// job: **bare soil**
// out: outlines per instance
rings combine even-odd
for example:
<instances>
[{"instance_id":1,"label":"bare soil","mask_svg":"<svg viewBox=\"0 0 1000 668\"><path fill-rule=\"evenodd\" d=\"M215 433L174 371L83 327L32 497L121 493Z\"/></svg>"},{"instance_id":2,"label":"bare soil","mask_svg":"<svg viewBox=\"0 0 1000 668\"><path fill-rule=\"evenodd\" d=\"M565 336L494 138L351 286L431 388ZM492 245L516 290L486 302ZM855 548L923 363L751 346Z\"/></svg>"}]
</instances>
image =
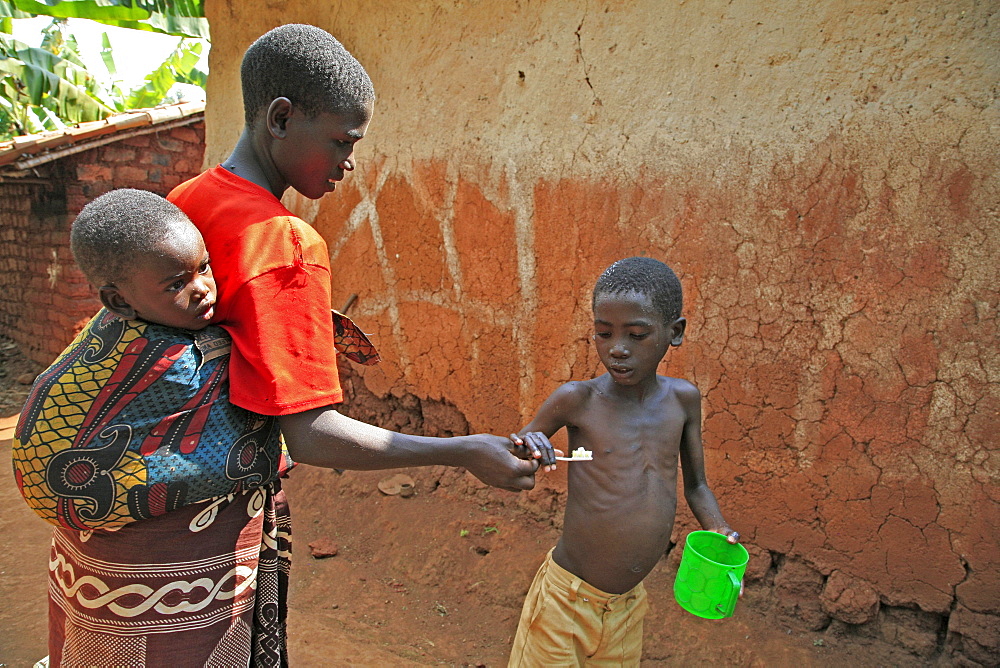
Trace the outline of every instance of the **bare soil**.
<instances>
[{"instance_id":1,"label":"bare soil","mask_svg":"<svg viewBox=\"0 0 1000 668\"><path fill-rule=\"evenodd\" d=\"M299 466L285 483L292 505L295 552L289 623L291 666L504 666L524 595L539 563L558 537L558 519L538 510L551 505L536 492L497 496L486 491L470 474L441 467L404 471L415 480L415 493L408 498L380 493L377 482L398 472L338 472ZM705 621L685 613L670 596L679 550L672 550L646 580L652 606L645 623L644 665L809 666L849 665L858 666L919 665L928 661L871 637L794 630L778 620L766 576L749 585L733 619ZM0 500L6 510L0 520L0 666L30 666L46 654L46 580L49 528L24 505L10 476L4 472ZM17 382L18 377L40 370L0 338L0 471L10 471L10 435L29 386ZM310 556L310 542L337 554L320 560Z\"/></svg>"}]
</instances>

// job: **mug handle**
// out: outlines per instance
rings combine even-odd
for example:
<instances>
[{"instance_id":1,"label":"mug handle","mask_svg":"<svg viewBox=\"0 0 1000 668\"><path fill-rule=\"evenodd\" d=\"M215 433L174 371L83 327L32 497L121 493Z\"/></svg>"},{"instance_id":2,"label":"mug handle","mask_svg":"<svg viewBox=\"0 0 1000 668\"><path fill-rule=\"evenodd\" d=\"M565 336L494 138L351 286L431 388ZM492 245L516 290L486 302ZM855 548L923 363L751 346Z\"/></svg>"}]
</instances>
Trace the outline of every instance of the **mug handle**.
<instances>
[{"instance_id":1,"label":"mug handle","mask_svg":"<svg viewBox=\"0 0 1000 668\"><path fill-rule=\"evenodd\" d=\"M741 579L736 576L734 572L728 570L727 575L730 581L731 589L730 594L724 603L717 606L718 611L725 617L729 617L733 615L742 585Z\"/></svg>"}]
</instances>

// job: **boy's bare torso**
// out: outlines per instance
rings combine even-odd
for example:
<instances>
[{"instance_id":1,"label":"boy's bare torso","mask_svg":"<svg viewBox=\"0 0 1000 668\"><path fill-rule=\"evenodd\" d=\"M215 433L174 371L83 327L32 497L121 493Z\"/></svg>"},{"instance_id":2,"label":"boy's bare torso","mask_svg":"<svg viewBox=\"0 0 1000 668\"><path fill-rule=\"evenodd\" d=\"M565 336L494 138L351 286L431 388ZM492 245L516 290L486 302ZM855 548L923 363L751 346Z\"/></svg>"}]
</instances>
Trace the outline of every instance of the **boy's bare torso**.
<instances>
[{"instance_id":1,"label":"boy's bare torso","mask_svg":"<svg viewBox=\"0 0 1000 668\"><path fill-rule=\"evenodd\" d=\"M563 387L568 400L562 403L571 450L582 447L593 451L594 461L568 464L569 489L563 533L553 555L556 563L607 593L624 593L638 584L653 569L668 545L675 517L678 462L684 427L691 412L684 406L698 400L698 390L686 381L657 375L656 388L642 396L622 394L606 374L589 381L570 383Z\"/></svg>"}]
</instances>

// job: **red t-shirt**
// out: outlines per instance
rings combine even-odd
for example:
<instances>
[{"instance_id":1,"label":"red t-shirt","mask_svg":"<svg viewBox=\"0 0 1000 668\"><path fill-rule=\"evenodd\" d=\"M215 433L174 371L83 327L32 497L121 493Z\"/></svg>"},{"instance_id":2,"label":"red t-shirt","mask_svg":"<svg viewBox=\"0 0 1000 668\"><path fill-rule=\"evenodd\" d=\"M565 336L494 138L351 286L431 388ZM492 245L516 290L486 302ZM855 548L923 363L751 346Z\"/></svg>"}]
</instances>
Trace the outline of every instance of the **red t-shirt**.
<instances>
[{"instance_id":1,"label":"red t-shirt","mask_svg":"<svg viewBox=\"0 0 1000 668\"><path fill-rule=\"evenodd\" d=\"M230 366L231 403L265 415L286 415L341 402L343 397L338 378L331 313L331 273L327 244L314 229L290 213L272 193L218 166L176 187L166 198L183 210L203 234L218 287L218 299L213 323L223 326L232 335L233 343Z\"/></svg>"}]
</instances>

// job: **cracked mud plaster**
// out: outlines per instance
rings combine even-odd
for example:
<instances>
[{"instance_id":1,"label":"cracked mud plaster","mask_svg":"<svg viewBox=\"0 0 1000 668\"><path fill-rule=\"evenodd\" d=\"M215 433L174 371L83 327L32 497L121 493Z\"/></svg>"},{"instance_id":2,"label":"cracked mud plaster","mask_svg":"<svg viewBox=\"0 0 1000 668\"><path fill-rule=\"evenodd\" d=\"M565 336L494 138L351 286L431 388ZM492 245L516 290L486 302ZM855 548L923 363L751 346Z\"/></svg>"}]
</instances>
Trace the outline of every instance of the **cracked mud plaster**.
<instances>
[{"instance_id":1,"label":"cracked mud plaster","mask_svg":"<svg viewBox=\"0 0 1000 668\"><path fill-rule=\"evenodd\" d=\"M208 105L209 165L224 158L240 120L238 64L245 46L271 25L295 18L334 30L372 72L380 98L369 138L360 144L359 168L311 216L331 248L335 306L359 293L352 315L375 338L386 362L360 371L365 387L394 406L382 419L412 426L405 414L439 401L467 421L470 429L503 433L522 424L558 384L600 370L590 342L590 288L603 267L625 255L645 253L665 258L682 276L689 325L685 344L669 353L661 371L694 380L704 395L704 437L710 481L731 521L760 554L809 567L825 578L829 613L852 619L869 617L872 590L879 601L878 624L911 628L912 618L934 617L920 636L936 644L938 627L983 646L997 643L986 631L1000 616L998 397L997 297L998 235L996 8L989 3L961 1L823 4L610 2L508 3L339 2L335 16L306 0L292 0L279 9L255 1L205 11L230 27L213 44L212 98L230 103ZM551 498L555 477L524 499Z\"/></svg>"},{"instance_id":2,"label":"cracked mud plaster","mask_svg":"<svg viewBox=\"0 0 1000 668\"><path fill-rule=\"evenodd\" d=\"M871 583L887 603L947 612L973 553L975 576L991 587L997 558L977 549L957 550L957 543L997 545L988 522L967 519L996 511L973 503L988 496L997 476L994 437L970 424L996 424L996 385L986 369L995 364L989 341L994 340L996 294L980 261L996 249L961 257L956 246L979 221L956 215L970 203L954 200L953 174L941 169L938 195L945 223L925 239L891 214L898 201L871 197L883 190L880 183L865 183L846 155L829 145L758 195L770 209L761 212L764 225L749 230L745 220L717 239L698 238L698 248L680 241L680 257L703 254L706 246L738 260L730 265L706 256L700 291L703 323L691 322L705 359L694 362L709 367L705 441L721 438L720 452L710 454L716 487L738 479L731 493L753 504L738 511L757 527L753 539L773 550L800 555L826 574L836 569ZM956 296L992 303L986 318L959 329L952 321L962 308ZM958 383L967 396L936 411L934 398ZM959 357L971 372L958 376L941 362L942 355ZM960 279L949 269L964 264Z\"/></svg>"},{"instance_id":3,"label":"cracked mud plaster","mask_svg":"<svg viewBox=\"0 0 1000 668\"><path fill-rule=\"evenodd\" d=\"M383 187L333 201L316 222L332 244L340 293L360 292L356 316L383 349L384 365L361 372L369 389L382 396L419 392L452 403L473 429L503 433L519 426L560 382L592 375L599 367L589 342L591 286L607 263L630 254L652 254L675 266L684 282L688 337L683 347L669 351L662 372L694 379L704 394L704 437L711 481L732 523L755 545L803 560L824 575L836 572L871 586L883 603L946 613L957 603L979 613L995 614L1000 555L992 528L998 524L997 382L997 294L992 275L999 255L967 167L958 161L932 158L901 182L897 171L866 167L863 147L833 136L796 161L785 161L750 193L726 184L647 178L627 185L567 180L537 182L531 192L535 310L524 319L517 305L525 280L518 271L515 219L519 203L502 184L487 187L433 165L416 175L382 178ZM337 224L365 205L379 216L346 232ZM524 383L521 359L527 354L538 371Z\"/></svg>"}]
</instances>

